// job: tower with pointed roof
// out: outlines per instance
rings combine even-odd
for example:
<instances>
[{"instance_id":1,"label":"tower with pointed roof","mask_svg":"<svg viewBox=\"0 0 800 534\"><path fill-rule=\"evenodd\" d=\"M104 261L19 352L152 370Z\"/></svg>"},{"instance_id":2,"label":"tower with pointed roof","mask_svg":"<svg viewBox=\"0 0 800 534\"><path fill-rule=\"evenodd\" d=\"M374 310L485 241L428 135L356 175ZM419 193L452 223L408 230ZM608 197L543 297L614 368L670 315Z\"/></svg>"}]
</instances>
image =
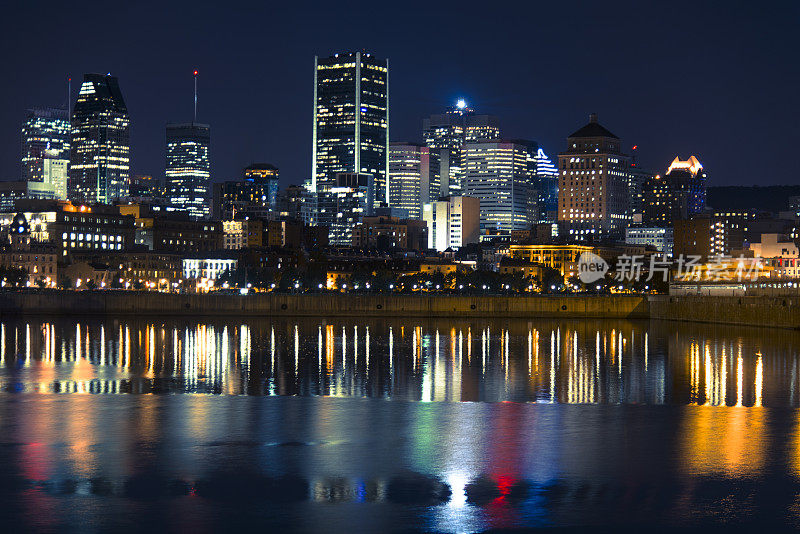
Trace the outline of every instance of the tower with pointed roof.
<instances>
[{"instance_id":1,"label":"tower with pointed roof","mask_svg":"<svg viewBox=\"0 0 800 534\"><path fill-rule=\"evenodd\" d=\"M559 154L559 175L558 220L562 227L563 234L575 241L593 241L620 236L627 224L628 212L627 170L630 164L630 157L622 152L620 138L598 123L597 114L591 114L589 123L567 137L567 150Z\"/></svg>"},{"instance_id":2,"label":"tower with pointed roof","mask_svg":"<svg viewBox=\"0 0 800 534\"><path fill-rule=\"evenodd\" d=\"M88 203L110 203L114 200L127 196L130 161L129 124L128 111L116 77L99 74L86 74L72 113L69 181L68 186L70 199Z\"/></svg>"}]
</instances>

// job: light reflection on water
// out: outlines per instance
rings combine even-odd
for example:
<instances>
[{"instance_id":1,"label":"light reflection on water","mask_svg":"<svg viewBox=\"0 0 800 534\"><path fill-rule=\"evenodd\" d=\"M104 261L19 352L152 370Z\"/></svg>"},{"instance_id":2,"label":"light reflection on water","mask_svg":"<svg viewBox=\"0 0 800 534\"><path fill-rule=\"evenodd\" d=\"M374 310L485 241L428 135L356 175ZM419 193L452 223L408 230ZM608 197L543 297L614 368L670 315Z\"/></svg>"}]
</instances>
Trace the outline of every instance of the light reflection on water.
<instances>
[{"instance_id":1,"label":"light reflection on water","mask_svg":"<svg viewBox=\"0 0 800 534\"><path fill-rule=\"evenodd\" d=\"M800 419L796 384L800 339L798 332L652 322L479 320L459 321L281 319L250 321L21 320L0 322L0 522L12 530L126 530L229 530L262 527L270 531L370 531L415 530L457 532L536 526L640 526L655 523L677 526L757 524L800 525Z\"/></svg>"},{"instance_id":2,"label":"light reflection on water","mask_svg":"<svg viewBox=\"0 0 800 534\"><path fill-rule=\"evenodd\" d=\"M0 391L55 393L130 393L175 392L228 394L374 397L421 401L503 401L571 403L691 404L713 406L799 406L797 379L800 355L800 335L791 331L620 321L487 321L341 320L288 320L191 323L176 321L6 321L0 324Z\"/></svg>"}]
</instances>

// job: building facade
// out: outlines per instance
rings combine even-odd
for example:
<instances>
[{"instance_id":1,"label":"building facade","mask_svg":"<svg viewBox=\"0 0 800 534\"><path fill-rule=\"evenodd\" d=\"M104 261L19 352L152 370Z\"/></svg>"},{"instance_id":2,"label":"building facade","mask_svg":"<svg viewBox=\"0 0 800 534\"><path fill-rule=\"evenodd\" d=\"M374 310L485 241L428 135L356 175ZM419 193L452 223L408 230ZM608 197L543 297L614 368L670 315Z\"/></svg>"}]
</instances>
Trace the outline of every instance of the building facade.
<instances>
[{"instance_id":1,"label":"building facade","mask_svg":"<svg viewBox=\"0 0 800 534\"><path fill-rule=\"evenodd\" d=\"M324 206L330 204L332 199L326 198L336 186L337 174L372 174L374 184L373 203L377 205L389 202L388 164L389 156L389 115L388 60L377 58L367 53L340 53L327 58L315 57L314 76L314 95L312 143L312 177L311 190L321 198L317 224L332 226L335 214L324 210Z\"/></svg>"},{"instance_id":2,"label":"building facade","mask_svg":"<svg viewBox=\"0 0 800 534\"><path fill-rule=\"evenodd\" d=\"M71 126L70 159L68 193L70 199L80 203L108 203L126 197L130 165L129 118L127 108L116 77L98 74L86 74L73 110Z\"/></svg>"},{"instance_id":3,"label":"building facade","mask_svg":"<svg viewBox=\"0 0 800 534\"><path fill-rule=\"evenodd\" d=\"M462 99L456 105L443 114L435 114L423 119L423 138L428 147L439 150L441 163L440 196L463 195L464 164L465 166L463 150L465 143L486 140L500 139L499 119L490 115L477 115L473 109L469 108Z\"/></svg>"},{"instance_id":4,"label":"building facade","mask_svg":"<svg viewBox=\"0 0 800 534\"><path fill-rule=\"evenodd\" d=\"M538 147L534 141L486 141L470 142L464 145L464 158L465 166L464 191L466 196L474 197L480 199L480 224L482 233L509 232L528 228L531 224L530 215L537 210L530 205L536 203L537 197L534 183L536 176L536 159Z\"/></svg>"},{"instance_id":5,"label":"building facade","mask_svg":"<svg viewBox=\"0 0 800 534\"><path fill-rule=\"evenodd\" d=\"M0 213L0 234L5 240L13 227L14 217L21 214L29 224L31 242L40 244L48 243L54 246L60 258L74 252L97 251L122 251L127 250L134 245L134 218L122 215L112 207L100 205L91 206L79 205L61 201L29 200L17 202L16 211Z\"/></svg>"},{"instance_id":6,"label":"building facade","mask_svg":"<svg viewBox=\"0 0 800 534\"><path fill-rule=\"evenodd\" d=\"M330 244L340 246L350 246L352 242L353 229L364 217L372 214L374 203L373 194L375 190L372 174L363 174L341 173L336 176L336 186L331 188L325 198L326 204L320 207L320 212L324 209L326 213L332 214L332 222L329 227L329 238Z\"/></svg>"},{"instance_id":7,"label":"building facade","mask_svg":"<svg viewBox=\"0 0 800 534\"><path fill-rule=\"evenodd\" d=\"M659 227L628 227L625 233L625 243L631 245L640 245L648 247L652 247L668 256L672 256L674 239L673 228Z\"/></svg>"},{"instance_id":8,"label":"building facade","mask_svg":"<svg viewBox=\"0 0 800 534\"><path fill-rule=\"evenodd\" d=\"M559 188L558 171L556 166L545 153L541 148L538 148L535 158L536 167L534 180L532 186L536 193L536 198L535 217L532 218L532 223L552 223L557 220L558 204L558 192Z\"/></svg>"},{"instance_id":9,"label":"building facade","mask_svg":"<svg viewBox=\"0 0 800 534\"><path fill-rule=\"evenodd\" d=\"M166 129L166 184L168 203L167 211L186 212L192 220L208 218L210 214L209 200L211 183L210 162L210 126L193 122L180 124L167 124Z\"/></svg>"},{"instance_id":10,"label":"building facade","mask_svg":"<svg viewBox=\"0 0 800 534\"><path fill-rule=\"evenodd\" d=\"M28 110L22 129L22 180L46 184L53 189L55 198L66 200L71 136L71 130L69 116L69 111L65 109L41 108Z\"/></svg>"},{"instance_id":11,"label":"building facade","mask_svg":"<svg viewBox=\"0 0 800 534\"><path fill-rule=\"evenodd\" d=\"M689 218L702 213L705 209L706 189L707 177L701 163L692 155L687 161L681 161L678 157L674 160L663 176L657 175L646 180L642 189L642 205L643 223L652 226L672 226L675 220Z\"/></svg>"},{"instance_id":12,"label":"building facade","mask_svg":"<svg viewBox=\"0 0 800 534\"><path fill-rule=\"evenodd\" d=\"M613 236L621 236L628 221L628 179L629 157L622 153L620 139L598 123L596 114L591 114L589 123L568 137L566 151L559 154L559 170L560 174L558 212L559 223L564 227L565 235L577 240L590 240Z\"/></svg>"},{"instance_id":13,"label":"building facade","mask_svg":"<svg viewBox=\"0 0 800 534\"><path fill-rule=\"evenodd\" d=\"M407 211L408 217L412 219L422 219L422 206L426 203L434 202L439 198L440 186L440 168L441 164L439 150L412 143L390 143L389 175L390 205Z\"/></svg>"},{"instance_id":14,"label":"building facade","mask_svg":"<svg viewBox=\"0 0 800 534\"><path fill-rule=\"evenodd\" d=\"M376 248L382 250L400 249L405 250L425 250L428 245L427 225L424 221L415 219L404 219L388 216L375 216L373 217L363 217L361 223L354 228L352 246L359 248Z\"/></svg>"},{"instance_id":15,"label":"building facade","mask_svg":"<svg viewBox=\"0 0 800 534\"><path fill-rule=\"evenodd\" d=\"M428 248L442 252L448 249L457 249L472 243L478 243L480 239L480 199L472 197L458 196L441 197L438 201L423 206L423 219L426 223L428 235Z\"/></svg>"}]
</instances>

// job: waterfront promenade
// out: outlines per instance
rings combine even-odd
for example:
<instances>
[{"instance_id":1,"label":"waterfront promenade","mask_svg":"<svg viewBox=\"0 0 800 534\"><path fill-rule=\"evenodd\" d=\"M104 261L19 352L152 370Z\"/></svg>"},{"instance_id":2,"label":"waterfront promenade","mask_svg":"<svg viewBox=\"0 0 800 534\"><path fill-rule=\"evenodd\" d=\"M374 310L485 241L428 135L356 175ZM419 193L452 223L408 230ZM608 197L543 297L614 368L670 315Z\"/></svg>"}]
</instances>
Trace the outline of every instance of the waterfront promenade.
<instances>
[{"instance_id":1,"label":"waterfront promenade","mask_svg":"<svg viewBox=\"0 0 800 534\"><path fill-rule=\"evenodd\" d=\"M92 291L24 290L0 292L0 315L9 316L25 314L46 315L134 315L179 316L243 316L266 317L277 316L428 317L585 318L600 318L657 319L788 328L800 328L800 298L792 296L782 297L749 297L638 295L535 295L531 296L477 295L456 295L344 294L334 293L312 294L264 294L236 295L215 293L201 294L174 294L140 291Z\"/></svg>"}]
</instances>

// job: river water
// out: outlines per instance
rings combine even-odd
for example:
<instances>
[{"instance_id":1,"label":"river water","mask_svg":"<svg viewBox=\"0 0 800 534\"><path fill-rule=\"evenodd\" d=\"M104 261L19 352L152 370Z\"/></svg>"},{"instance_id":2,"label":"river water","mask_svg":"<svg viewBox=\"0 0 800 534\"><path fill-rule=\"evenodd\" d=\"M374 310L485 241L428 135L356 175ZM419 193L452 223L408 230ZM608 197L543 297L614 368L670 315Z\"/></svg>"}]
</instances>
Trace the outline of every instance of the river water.
<instances>
[{"instance_id":1,"label":"river water","mask_svg":"<svg viewBox=\"0 0 800 534\"><path fill-rule=\"evenodd\" d=\"M0 321L0 522L6 529L73 532L262 530L288 532L469 532L537 527L609 528L636 531L653 525L698 528L800 527L800 333L785 330L618 320L429 320L399 319L83 320L26 318Z\"/></svg>"}]
</instances>

